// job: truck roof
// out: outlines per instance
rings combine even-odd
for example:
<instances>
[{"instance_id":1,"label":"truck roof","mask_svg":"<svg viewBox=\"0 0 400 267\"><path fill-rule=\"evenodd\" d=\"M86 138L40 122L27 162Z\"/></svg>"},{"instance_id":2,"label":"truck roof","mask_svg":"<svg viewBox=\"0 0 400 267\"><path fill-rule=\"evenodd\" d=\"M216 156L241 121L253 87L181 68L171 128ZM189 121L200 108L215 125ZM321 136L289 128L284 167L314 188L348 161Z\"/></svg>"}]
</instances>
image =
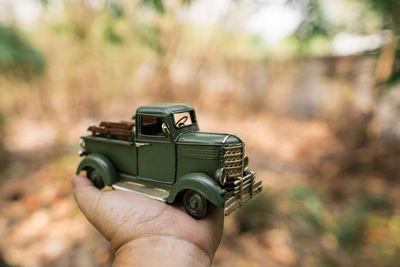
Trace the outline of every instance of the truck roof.
<instances>
[{"instance_id":1,"label":"truck roof","mask_svg":"<svg viewBox=\"0 0 400 267\"><path fill-rule=\"evenodd\" d=\"M136 113L157 114L167 115L173 113L189 111L193 110L194 109L190 106L185 104L171 103L163 103L159 104L147 105L139 107L136 111Z\"/></svg>"}]
</instances>

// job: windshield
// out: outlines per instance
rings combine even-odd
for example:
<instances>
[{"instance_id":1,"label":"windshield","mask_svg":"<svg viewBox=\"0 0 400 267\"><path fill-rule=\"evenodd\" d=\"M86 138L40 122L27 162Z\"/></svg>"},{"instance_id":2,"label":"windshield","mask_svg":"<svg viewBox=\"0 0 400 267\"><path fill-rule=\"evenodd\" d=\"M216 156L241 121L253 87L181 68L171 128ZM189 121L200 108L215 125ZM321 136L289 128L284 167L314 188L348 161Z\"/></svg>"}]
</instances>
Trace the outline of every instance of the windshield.
<instances>
[{"instance_id":1,"label":"windshield","mask_svg":"<svg viewBox=\"0 0 400 267\"><path fill-rule=\"evenodd\" d=\"M188 126L194 123L194 118L192 114L192 112L183 112L179 113L172 114L174 115L175 127L180 128L187 126Z\"/></svg>"}]
</instances>

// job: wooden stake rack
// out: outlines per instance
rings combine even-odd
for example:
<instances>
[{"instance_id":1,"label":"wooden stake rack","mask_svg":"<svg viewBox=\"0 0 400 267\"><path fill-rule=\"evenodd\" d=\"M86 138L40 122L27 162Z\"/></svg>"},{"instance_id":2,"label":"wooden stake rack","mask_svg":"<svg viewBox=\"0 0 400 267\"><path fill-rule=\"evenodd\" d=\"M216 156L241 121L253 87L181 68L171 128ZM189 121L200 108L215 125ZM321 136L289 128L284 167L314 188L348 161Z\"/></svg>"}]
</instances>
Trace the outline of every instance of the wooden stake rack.
<instances>
[{"instance_id":1,"label":"wooden stake rack","mask_svg":"<svg viewBox=\"0 0 400 267\"><path fill-rule=\"evenodd\" d=\"M114 122L102 121L99 126L89 126L87 130L92 132L92 135L95 136L98 134L113 135L124 136L128 137L129 136L133 136L134 134L133 127L134 129L134 122L123 121L119 122Z\"/></svg>"}]
</instances>

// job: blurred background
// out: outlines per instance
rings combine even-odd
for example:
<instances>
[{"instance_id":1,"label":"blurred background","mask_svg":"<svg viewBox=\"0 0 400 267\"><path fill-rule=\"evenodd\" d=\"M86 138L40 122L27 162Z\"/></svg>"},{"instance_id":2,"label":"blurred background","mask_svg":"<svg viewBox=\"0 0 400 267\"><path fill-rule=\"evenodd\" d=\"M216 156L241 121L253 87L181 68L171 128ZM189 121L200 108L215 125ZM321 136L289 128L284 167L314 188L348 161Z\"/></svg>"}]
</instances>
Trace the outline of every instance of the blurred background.
<instances>
[{"instance_id":1,"label":"blurred background","mask_svg":"<svg viewBox=\"0 0 400 267\"><path fill-rule=\"evenodd\" d=\"M140 105L162 102L184 102L196 108L200 130L236 133L245 141L251 167L264 182L263 193L226 219L224 237L215 257L214 266L398 266L400 259L400 124L398 119L400 114L400 2L396 0L202 0L124 0L0 0L0 244L1 266L109 266L113 257L109 245L87 221L76 207L71 191L70 180L80 160L77 156L79 137L87 134L87 127L102 120L129 120Z\"/></svg>"}]
</instances>

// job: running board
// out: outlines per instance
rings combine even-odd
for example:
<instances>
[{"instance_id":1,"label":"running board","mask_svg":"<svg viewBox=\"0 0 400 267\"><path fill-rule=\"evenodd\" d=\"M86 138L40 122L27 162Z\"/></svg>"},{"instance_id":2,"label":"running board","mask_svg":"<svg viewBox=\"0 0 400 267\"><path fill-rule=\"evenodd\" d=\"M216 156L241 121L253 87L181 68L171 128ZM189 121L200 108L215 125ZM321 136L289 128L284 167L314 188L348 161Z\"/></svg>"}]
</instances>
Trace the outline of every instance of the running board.
<instances>
[{"instance_id":1,"label":"running board","mask_svg":"<svg viewBox=\"0 0 400 267\"><path fill-rule=\"evenodd\" d=\"M128 191L135 192L140 194L145 195L151 198L165 202L167 201L169 194L169 192L165 190L156 188L150 188L146 187L143 185L131 182L119 182L112 185L112 188L115 190Z\"/></svg>"}]
</instances>

